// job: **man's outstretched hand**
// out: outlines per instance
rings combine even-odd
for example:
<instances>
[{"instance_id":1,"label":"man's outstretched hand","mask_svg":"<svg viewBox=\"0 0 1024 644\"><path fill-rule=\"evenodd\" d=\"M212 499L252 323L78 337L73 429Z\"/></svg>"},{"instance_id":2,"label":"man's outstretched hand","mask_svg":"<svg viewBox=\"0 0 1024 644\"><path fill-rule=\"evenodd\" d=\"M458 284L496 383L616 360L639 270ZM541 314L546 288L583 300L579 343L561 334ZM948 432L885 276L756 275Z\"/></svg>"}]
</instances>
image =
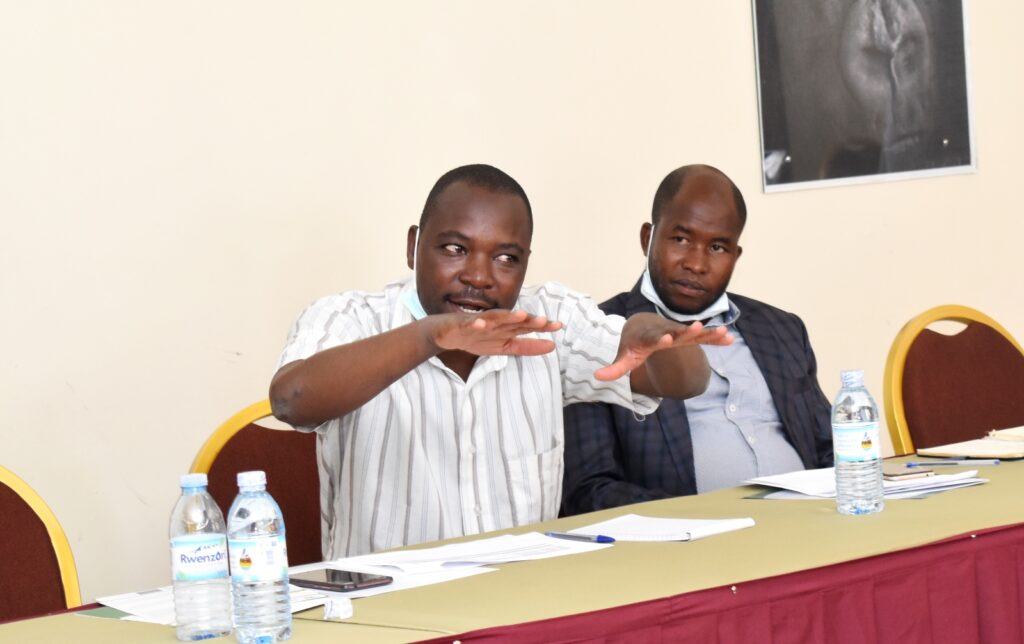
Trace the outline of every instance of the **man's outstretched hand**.
<instances>
[{"instance_id":1,"label":"man's outstretched hand","mask_svg":"<svg viewBox=\"0 0 1024 644\"><path fill-rule=\"evenodd\" d=\"M654 313L638 313L628 319L623 329L615 362L596 371L595 378L602 381L611 381L626 375L645 363L652 354L671 348L694 346L701 344L724 346L733 343L733 337L724 326L707 329L698 321L687 326L664 318Z\"/></svg>"},{"instance_id":2,"label":"man's outstretched hand","mask_svg":"<svg viewBox=\"0 0 1024 644\"><path fill-rule=\"evenodd\" d=\"M459 350L478 355L511 355L532 356L552 352L555 347L553 340L519 337L531 333L549 333L559 330L562 325L557 321L550 321L546 317L533 315L523 310L512 311L501 309L491 309L478 314L465 314L453 313L430 316L426 318L435 324L431 331L434 343L441 351Z\"/></svg>"}]
</instances>

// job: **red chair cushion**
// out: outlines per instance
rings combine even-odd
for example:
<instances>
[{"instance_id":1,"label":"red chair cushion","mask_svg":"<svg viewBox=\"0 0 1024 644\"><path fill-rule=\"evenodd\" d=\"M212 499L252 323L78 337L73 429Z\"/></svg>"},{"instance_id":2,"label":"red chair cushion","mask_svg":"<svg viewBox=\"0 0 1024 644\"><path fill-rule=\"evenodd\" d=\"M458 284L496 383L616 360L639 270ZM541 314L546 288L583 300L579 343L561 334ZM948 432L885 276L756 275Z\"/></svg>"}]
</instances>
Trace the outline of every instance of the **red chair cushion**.
<instances>
[{"instance_id":1,"label":"red chair cushion","mask_svg":"<svg viewBox=\"0 0 1024 644\"><path fill-rule=\"evenodd\" d=\"M59 565L49 535L43 522L29 505L8 486L0 483L0 515L2 519L3 531L0 561L0 621L4 621L40 615L67 608Z\"/></svg>"},{"instance_id":2,"label":"red chair cushion","mask_svg":"<svg viewBox=\"0 0 1024 644\"><path fill-rule=\"evenodd\" d=\"M959 334L948 336L925 328L917 338L908 352L903 378L903 391L906 420L916 449L983 437L990 430L1024 425L1024 358L1014 345L996 330L982 323L970 323Z\"/></svg>"},{"instance_id":3,"label":"red chair cushion","mask_svg":"<svg viewBox=\"0 0 1024 644\"><path fill-rule=\"evenodd\" d=\"M236 474L241 471L262 470L267 474L267 489L281 507L285 523L289 565L322 561L318 470L317 466L315 434L286 430L268 429L251 423L229 439L215 460L208 473L209 491L220 506L226 517L229 508L237 492Z\"/></svg>"}]
</instances>

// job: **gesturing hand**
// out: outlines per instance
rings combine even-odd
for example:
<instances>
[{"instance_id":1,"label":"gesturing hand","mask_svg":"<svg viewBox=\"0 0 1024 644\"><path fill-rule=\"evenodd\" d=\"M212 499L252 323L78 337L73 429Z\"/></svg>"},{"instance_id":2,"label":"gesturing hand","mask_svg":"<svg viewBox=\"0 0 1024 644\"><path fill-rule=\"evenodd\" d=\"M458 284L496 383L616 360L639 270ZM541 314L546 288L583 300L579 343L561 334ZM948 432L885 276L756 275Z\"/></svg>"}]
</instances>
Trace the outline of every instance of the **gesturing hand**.
<instances>
[{"instance_id":1,"label":"gesturing hand","mask_svg":"<svg viewBox=\"0 0 1024 644\"><path fill-rule=\"evenodd\" d=\"M454 313L432 316L436 325L433 331L433 341L442 350L459 350L478 355L512 355L533 356L551 352L556 347L551 340L518 337L530 333L549 333L561 329L561 322L548 320L545 316L536 316L522 310L512 311L501 309L491 309L478 314L464 314Z\"/></svg>"},{"instance_id":2,"label":"gesturing hand","mask_svg":"<svg viewBox=\"0 0 1024 644\"><path fill-rule=\"evenodd\" d=\"M611 364L595 371L595 379L603 381L612 381L624 376L641 365L655 352L676 347L693 346L700 344L725 346L733 343L733 337L724 326L706 330L700 322L695 322L687 326L661 317L652 313L639 313L629 318L623 329L615 361Z\"/></svg>"}]
</instances>

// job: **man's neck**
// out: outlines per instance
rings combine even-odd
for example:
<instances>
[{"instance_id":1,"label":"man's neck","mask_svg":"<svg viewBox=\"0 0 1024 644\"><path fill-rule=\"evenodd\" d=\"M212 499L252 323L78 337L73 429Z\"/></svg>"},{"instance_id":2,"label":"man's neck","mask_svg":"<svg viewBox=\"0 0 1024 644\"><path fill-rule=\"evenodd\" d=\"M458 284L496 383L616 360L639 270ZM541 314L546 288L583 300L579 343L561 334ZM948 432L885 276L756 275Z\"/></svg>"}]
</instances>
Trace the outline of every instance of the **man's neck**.
<instances>
[{"instance_id":1,"label":"man's neck","mask_svg":"<svg viewBox=\"0 0 1024 644\"><path fill-rule=\"evenodd\" d=\"M468 381L469 376L479 356L464 351L456 350L449 350L441 353L437 356L443 364L456 373L464 382Z\"/></svg>"}]
</instances>

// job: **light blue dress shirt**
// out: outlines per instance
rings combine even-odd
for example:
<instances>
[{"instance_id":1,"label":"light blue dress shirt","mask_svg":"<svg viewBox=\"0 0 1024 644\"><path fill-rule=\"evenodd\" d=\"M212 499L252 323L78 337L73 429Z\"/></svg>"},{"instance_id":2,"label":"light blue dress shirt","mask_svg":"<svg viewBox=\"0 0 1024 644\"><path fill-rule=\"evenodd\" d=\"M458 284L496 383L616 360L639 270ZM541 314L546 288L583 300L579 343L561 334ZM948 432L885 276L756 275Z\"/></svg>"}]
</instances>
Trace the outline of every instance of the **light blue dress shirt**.
<instances>
[{"instance_id":1,"label":"light blue dress shirt","mask_svg":"<svg viewBox=\"0 0 1024 644\"><path fill-rule=\"evenodd\" d=\"M697 490L701 493L736 485L748 478L805 469L801 459L787 439L765 380L749 348L733 324L740 315L738 308L730 302L730 310L712 318L706 326L729 325L736 340L729 346L702 346L710 365L711 375L707 390L701 395L684 401L691 430Z\"/></svg>"}]
</instances>

